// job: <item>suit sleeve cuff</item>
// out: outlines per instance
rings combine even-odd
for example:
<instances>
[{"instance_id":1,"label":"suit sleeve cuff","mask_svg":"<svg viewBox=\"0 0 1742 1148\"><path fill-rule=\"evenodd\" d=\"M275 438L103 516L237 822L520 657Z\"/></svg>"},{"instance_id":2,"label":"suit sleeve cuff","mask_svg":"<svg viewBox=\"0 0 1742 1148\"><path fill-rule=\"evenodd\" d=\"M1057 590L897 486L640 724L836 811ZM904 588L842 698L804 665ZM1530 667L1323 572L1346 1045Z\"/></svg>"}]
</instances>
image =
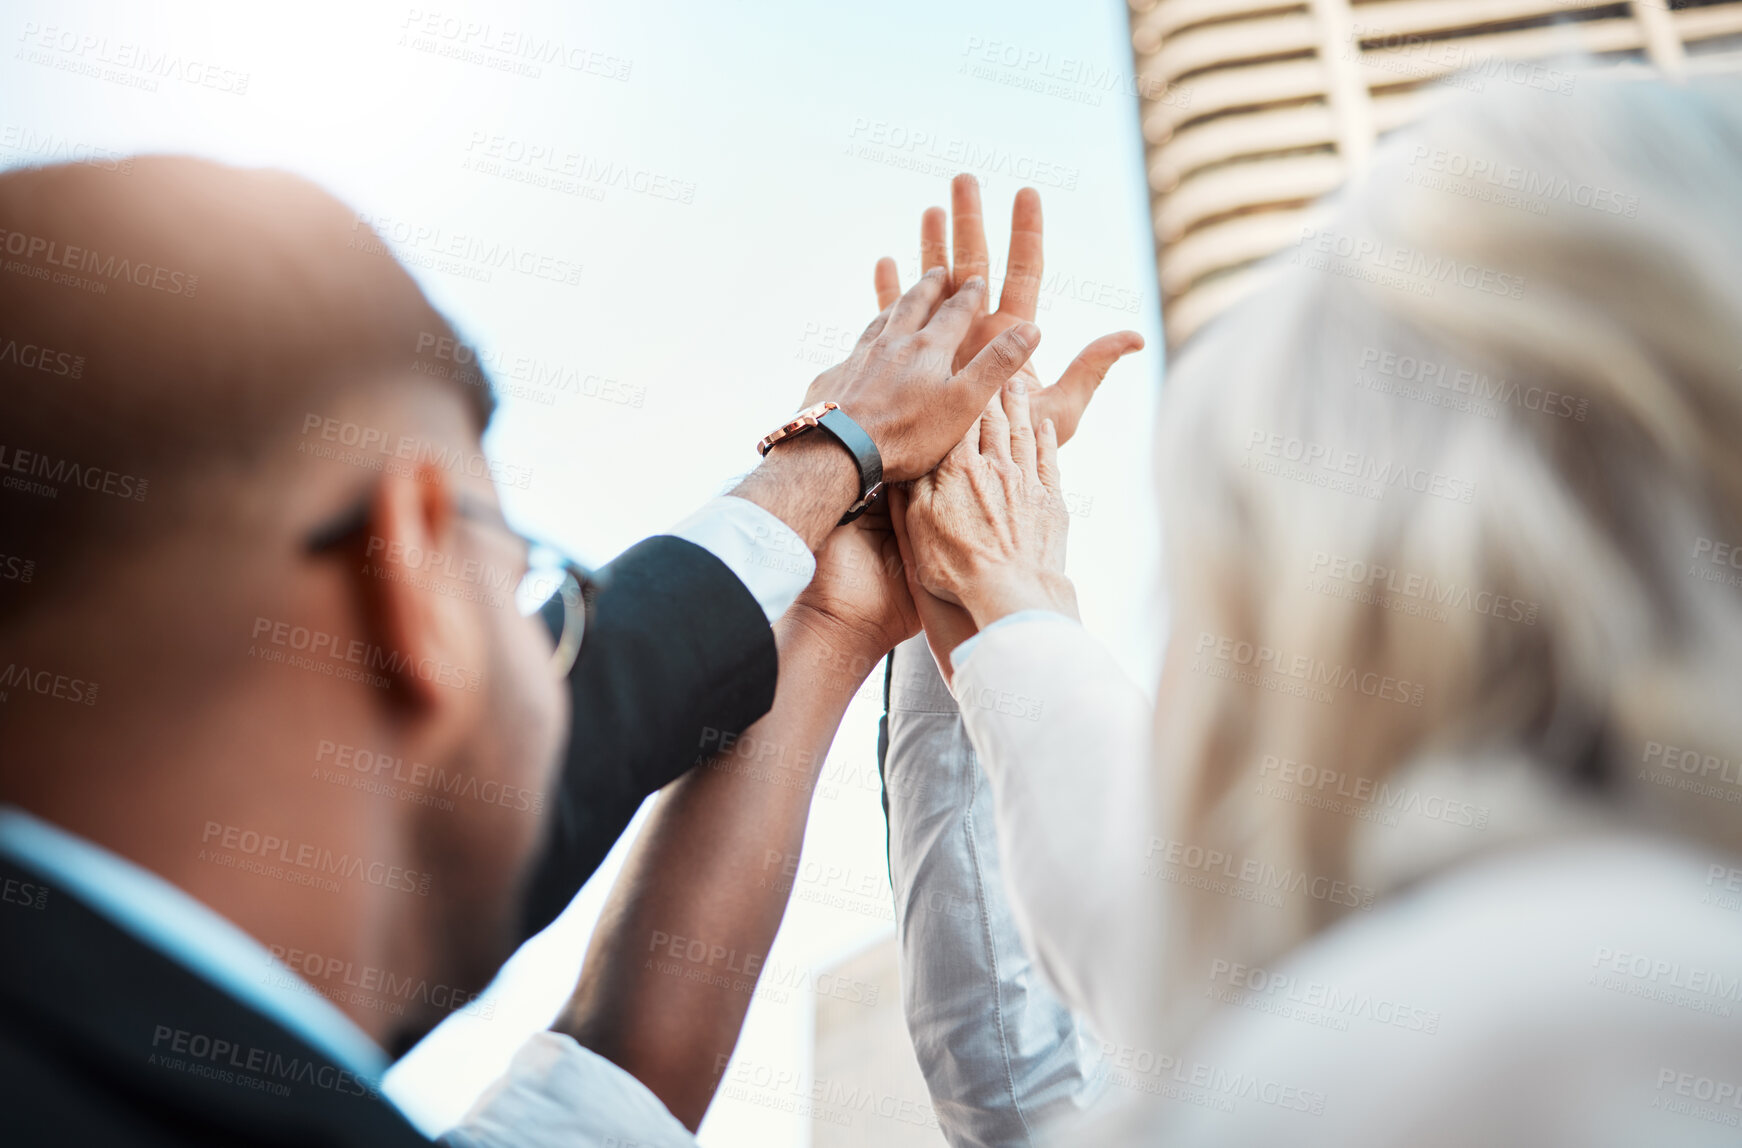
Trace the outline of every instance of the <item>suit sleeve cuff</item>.
<instances>
[{"instance_id":1,"label":"suit sleeve cuff","mask_svg":"<svg viewBox=\"0 0 1742 1148\"><path fill-rule=\"evenodd\" d=\"M708 550L730 569L756 599L770 623L779 618L810 582L815 572L815 559L801 538L776 516L748 500L728 495L715 498L667 532Z\"/></svg>"}]
</instances>

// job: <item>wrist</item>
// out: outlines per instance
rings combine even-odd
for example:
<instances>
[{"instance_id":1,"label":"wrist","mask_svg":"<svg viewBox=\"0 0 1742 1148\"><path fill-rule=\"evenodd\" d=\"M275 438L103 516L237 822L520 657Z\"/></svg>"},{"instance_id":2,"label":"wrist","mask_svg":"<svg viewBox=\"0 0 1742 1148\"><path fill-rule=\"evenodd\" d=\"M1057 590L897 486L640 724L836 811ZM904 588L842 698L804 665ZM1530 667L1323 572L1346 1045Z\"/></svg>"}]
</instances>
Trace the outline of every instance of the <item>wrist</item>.
<instances>
[{"instance_id":1,"label":"wrist","mask_svg":"<svg viewBox=\"0 0 1742 1148\"><path fill-rule=\"evenodd\" d=\"M970 580L968 592L962 595L963 604L980 630L1005 617L1026 610L1044 610L1079 619L1074 586L1062 572L1049 570L998 570L987 572Z\"/></svg>"},{"instance_id":2,"label":"wrist","mask_svg":"<svg viewBox=\"0 0 1742 1148\"><path fill-rule=\"evenodd\" d=\"M817 657L800 661L826 685L837 685L849 693L856 691L870 673L897 643L875 627L868 627L840 617L801 598L791 606L781 621L801 633L816 646Z\"/></svg>"},{"instance_id":3,"label":"wrist","mask_svg":"<svg viewBox=\"0 0 1742 1148\"><path fill-rule=\"evenodd\" d=\"M777 444L732 493L763 507L787 524L814 553L859 495L859 470L852 455L829 436L814 431Z\"/></svg>"},{"instance_id":4,"label":"wrist","mask_svg":"<svg viewBox=\"0 0 1742 1148\"><path fill-rule=\"evenodd\" d=\"M937 669L944 684L948 686L952 684L954 671L953 662L954 651L963 644L977 635L978 629L966 611L956 610L944 619L929 619L923 632Z\"/></svg>"}]
</instances>

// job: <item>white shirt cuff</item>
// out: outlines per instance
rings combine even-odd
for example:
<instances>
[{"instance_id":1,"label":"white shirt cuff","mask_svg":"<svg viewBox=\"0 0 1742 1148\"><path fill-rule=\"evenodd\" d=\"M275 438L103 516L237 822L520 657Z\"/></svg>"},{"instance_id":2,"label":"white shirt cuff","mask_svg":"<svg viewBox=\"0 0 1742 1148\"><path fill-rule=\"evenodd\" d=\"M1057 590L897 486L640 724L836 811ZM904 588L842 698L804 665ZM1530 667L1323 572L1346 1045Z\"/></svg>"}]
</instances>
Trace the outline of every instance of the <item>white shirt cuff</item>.
<instances>
[{"instance_id":1,"label":"white shirt cuff","mask_svg":"<svg viewBox=\"0 0 1742 1148\"><path fill-rule=\"evenodd\" d=\"M1029 609L1014 612L993 622L985 628L961 643L950 654L952 673L959 671L983 635L1012 624L1045 619L1052 620L1062 619L1073 624L1078 624L1075 620L1059 612L1041 609Z\"/></svg>"},{"instance_id":2,"label":"white shirt cuff","mask_svg":"<svg viewBox=\"0 0 1742 1148\"><path fill-rule=\"evenodd\" d=\"M800 537L775 515L746 499L728 495L715 498L667 532L710 551L733 572L757 600L771 624L780 617L810 582L815 572L815 558Z\"/></svg>"},{"instance_id":3,"label":"white shirt cuff","mask_svg":"<svg viewBox=\"0 0 1742 1148\"><path fill-rule=\"evenodd\" d=\"M534 1034L518 1051L505 1074L489 1086L460 1123L443 1135L440 1142L448 1148L610 1148L633 1145L649 1148L697 1148L694 1137L637 1078L565 1035L547 1031Z\"/></svg>"}]
</instances>

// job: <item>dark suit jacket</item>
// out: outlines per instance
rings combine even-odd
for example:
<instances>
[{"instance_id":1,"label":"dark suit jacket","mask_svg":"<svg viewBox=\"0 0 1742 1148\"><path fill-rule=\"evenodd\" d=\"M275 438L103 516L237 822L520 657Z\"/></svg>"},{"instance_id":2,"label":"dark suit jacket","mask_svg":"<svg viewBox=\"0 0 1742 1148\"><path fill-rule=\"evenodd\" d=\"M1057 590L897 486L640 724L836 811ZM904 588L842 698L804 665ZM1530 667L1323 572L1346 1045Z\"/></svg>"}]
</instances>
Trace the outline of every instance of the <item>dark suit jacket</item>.
<instances>
[{"instance_id":1,"label":"dark suit jacket","mask_svg":"<svg viewBox=\"0 0 1742 1148\"><path fill-rule=\"evenodd\" d=\"M430 1143L395 1110L354 1076L274 1021L259 1014L124 932L62 889L46 886L38 875L0 858L0 882L9 892L0 910L5 940L0 945L0 1142L11 1148L31 1146L324 1145L389 1148Z\"/></svg>"},{"instance_id":2,"label":"dark suit jacket","mask_svg":"<svg viewBox=\"0 0 1742 1148\"><path fill-rule=\"evenodd\" d=\"M773 701L779 666L767 616L743 583L711 552L673 536L657 536L637 544L601 570L580 654L570 678L573 719L560 787L548 816L548 840L526 899L525 932L528 937L554 920L597 867L646 797L676 778L719 746L722 733L736 735L767 713Z\"/></svg>"},{"instance_id":3,"label":"dark suit jacket","mask_svg":"<svg viewBox=\"0 0 1742 1148\"><path fill-rule=\"evenodd\" d=\"M124 933L63 890L50 889L41 910L11 901L0 905L0 1145L365 1145L376 1148L428 1143L392 1106L293 1034ZM739 733L771 707L777 676L776 652L766 616L746 587L711 552L664 535L637 544L604 569L571 683L574 719L559 786L548 807L548 835L525 901L525 931L530 936L556 916L590 876L646 796L693 766L724 733ZM42 879L0 859L0 875L36 889Z\"/></svg>"}]
</instances>

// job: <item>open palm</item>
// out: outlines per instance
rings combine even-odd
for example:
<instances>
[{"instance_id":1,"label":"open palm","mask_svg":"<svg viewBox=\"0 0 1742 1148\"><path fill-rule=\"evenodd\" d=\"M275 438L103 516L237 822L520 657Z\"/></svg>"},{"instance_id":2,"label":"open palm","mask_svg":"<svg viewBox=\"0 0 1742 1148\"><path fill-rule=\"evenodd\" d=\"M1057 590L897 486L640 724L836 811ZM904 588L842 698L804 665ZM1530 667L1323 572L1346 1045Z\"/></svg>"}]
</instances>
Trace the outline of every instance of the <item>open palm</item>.
<instances>
[{"instance_id":1,"label":"open palm","mask_svg":"<svg viewBox=\"0 0 1742 1148\"><path fill-rule=\"evenodd\" d=\"M998 335L1021 322L1034 322L1043 275L1043 228L1040 196L1033 188L1020 189L1013 204L1010 242L1004 281L997 310L985 310L972 321L952 368L959 370ZM1061 444L1073 435L1093 394L1117 359L1142 348L1144 341L1135 331L1124 331L1097 338L1078 355L1053 386L1042 388L1031 362L1016 373L1030 387L1035 423L1052 418ZM940 207L927 209L921 219L921 272L940 266L949 272L951 293L973 275L988 279L990 267L979 185L973 175L963 174L952 180L953 254L945 239L946 214ZM880 309L889 306L902 295L895 261L885 258L876 265L874 280Z\"/></svg>"}]
</instances>

